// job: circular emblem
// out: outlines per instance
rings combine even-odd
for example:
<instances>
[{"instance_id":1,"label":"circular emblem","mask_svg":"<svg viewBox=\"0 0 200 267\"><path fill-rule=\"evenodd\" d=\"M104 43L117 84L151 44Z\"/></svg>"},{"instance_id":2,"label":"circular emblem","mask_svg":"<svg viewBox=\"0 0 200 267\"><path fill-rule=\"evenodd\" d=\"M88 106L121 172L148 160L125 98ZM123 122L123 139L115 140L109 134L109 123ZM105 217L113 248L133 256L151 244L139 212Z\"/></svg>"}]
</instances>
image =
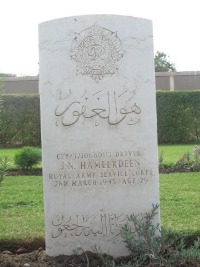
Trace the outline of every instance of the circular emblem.
<instances>
[{"instance_id":1,"label":"circular emblem","mask_svg":"<svg viewBox=\"0 0 200 267\"><path fill-rule=\"evenodd\" d=\"M107 29L103 28L97 24L96 24L84 30L76 35L72 43L71 50L71 59L75 61L77 65L76 66L77 74L88 75L97 82L98 82L106 76L117 74L120 65L124 54L125 53L122 49L121 41L118 37L116 32L113 32Z\"/></svg>"}]
</instances>

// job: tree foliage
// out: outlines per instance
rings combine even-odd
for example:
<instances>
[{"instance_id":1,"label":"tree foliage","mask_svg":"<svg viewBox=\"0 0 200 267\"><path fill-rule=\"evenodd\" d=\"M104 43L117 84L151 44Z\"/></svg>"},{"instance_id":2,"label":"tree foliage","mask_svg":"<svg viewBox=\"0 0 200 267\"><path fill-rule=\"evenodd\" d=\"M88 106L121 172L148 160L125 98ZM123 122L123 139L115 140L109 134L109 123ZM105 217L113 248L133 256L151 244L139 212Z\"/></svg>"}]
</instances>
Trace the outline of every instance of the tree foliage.
<instances>
[{"instance_id":1,"label":"tree foliage","mask_svg":"<svg viewBox=\"0 0 200 267\"><path fill-rule=\"evenodd\" d=\"M154 58L155 70L157 72L172 72L176 71L176 69L175 64L170 62L169 59L169 58L165 53L157 51Z\"/></svg>"}]
</instances>

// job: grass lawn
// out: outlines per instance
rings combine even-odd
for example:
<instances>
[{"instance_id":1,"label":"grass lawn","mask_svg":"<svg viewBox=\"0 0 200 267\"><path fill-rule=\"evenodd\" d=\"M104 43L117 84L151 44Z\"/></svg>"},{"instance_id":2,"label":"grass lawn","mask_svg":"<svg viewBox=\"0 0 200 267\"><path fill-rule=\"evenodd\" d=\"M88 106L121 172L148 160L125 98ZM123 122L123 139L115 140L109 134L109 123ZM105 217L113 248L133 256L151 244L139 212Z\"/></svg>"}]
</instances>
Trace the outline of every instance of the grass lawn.
<instances>
[{"instance_id":1,"label":"grass lawn","mask_svg":"<svg viewBox=\"0 0 200 267\"><path fill-rule=\"evenodd\" d=\"M184 153L189 152L191 156L192 159L193 157L193 151L194 145L190 144L185 144L187 145L182 144L180 145L159 145L158 150L159 156L163 150L163 155L164 163L173 163L177 162L179 158L183 156ZM20 148L0 148L0 157L4 156L8 156L9 160L9 166L10 168L14 168L15 167L14 160L14 155L20 151ZM41 164L39 164L38 167L41 167Z\"/></svg>"},{"instance_id":2,"label":"grass lawn","mask_svg":"<svg viewBox=\"0 0 200 267\"><path fill-rule=\"evenodd\" d=\"M189 235L194 234L200 235L200 173L193 173L180 173L164 174L160 174L160 194L161 216L161 225L174 231L180 233L182 232Z\"/></svg>"},{"instance_id":3,"label":"grass lawn","mask_svg":"<svg viewBox=\"0 0 200 267\"><path fill-rule=\"evenodd\" d=\"M192 160L193 158L193 149L195 145L191 144L187 144L185 145L179 144L181 145L159 145L158 150L159 156L163 151L163 157L164 163L174 163L178 161L186 152L189 152Z\"/></svg>"},{"instance_id":4,"label":"grass lawn","mask_svg":"<svg viewBox=\"0 0 200 267\"><path fill-rule=\"evenodd\" d=\"M13 239L17 240L21 239L25 240L30 239L44 237L43 199L42 186L42 178L38 176L27 176L13 177L6 177L0 188L0 241ZM200 234L200 173L175 173L173 174L160 174L160 186L161 218L161 225L166 228L170 228L173 232L180 233L188 233L189 235Z\"/></svg>"},{"instance_id":5,"label":"grass lawn","mask_svg":"<svg viewBox=\"0 0 200 267\"><path fill-rule=\"evenodd\" d=\"M9 167L11 168L15 167L14 164L14 158L15 154L19 152L20 150L20 148L0 148L0 157L4 157L4 156L8 157L9 163Z\"/></svg>"},{"instance_id":6,"label":"grass lawn","mask_svg":"<svg viewBox=\"0 0 200 267\"><path fill-rule=\"evenodd\" d=\"M42 182L42 178L38 176L11 176L5 178L0 188L0 240L17 239L27 239L32 237L36 238L44 236L43 196Z\"/></svg>"}]
</instances>

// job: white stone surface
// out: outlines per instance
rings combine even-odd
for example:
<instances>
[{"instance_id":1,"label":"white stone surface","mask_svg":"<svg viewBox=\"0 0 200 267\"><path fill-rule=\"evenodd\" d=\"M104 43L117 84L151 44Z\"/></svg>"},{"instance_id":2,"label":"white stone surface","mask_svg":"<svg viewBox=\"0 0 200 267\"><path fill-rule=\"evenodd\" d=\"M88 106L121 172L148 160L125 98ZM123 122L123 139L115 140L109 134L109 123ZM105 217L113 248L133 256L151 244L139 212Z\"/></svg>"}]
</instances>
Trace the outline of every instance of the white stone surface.
<instances>
[{"instance_id":1,"label":"white stone surface","mask_svg":"<svg viewBox=\"0 0 200 267\"><path fill-rule=\"evenodd\" d=\"M154 73L152 29L151 21L130 17L110 15L93 15L64 18L43 23L39 27L40 67L41 122L42 132L43 164L46 237L47 254L53 256L64 254L72 254L74 249L81 247L84 251L91 250L94 245L100 246L102 251L114 256L127 255L128 252L120 236L120 229L127 221L127 216L133 213L140 214L150 210L153 204L159 203L156 114L155 89Z\"/></svg>"}]
</instances>

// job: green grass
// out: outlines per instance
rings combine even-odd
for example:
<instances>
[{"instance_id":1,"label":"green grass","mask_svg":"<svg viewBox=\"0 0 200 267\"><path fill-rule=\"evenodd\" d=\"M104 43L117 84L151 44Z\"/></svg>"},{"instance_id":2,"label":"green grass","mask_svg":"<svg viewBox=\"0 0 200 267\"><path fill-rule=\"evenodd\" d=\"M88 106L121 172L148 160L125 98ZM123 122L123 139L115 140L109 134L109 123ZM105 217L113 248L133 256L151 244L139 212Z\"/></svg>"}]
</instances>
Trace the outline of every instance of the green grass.
<instances>
[{"instance_id":1,"label":"green grass","mask_svg":"<svg viewBox=\"0 0 200 267\"><path fill-rule=\"evenodd\" d=\"M194 145L190 144L185 144L187 145L159 145L158 150L159 156L163 150L163 157L164 163L176 163L179 159L180 158L187 152L189 152L192 160L193 158L193 151Z\"/></svg>"},{"instance_id":2,"label":"green grass","mask_svg":"<svg viewBox=\"0 0 200 267\"><path fill-rule=\"evenodd\" d=\"M193 234L200 234L200 173L174 173L170 174L160 174L160 194L161 216L161 225L167 228L169 228L173 231L178 233Z\"/></svg>"},{"instance_id":3,"label":"green grass","mask_svg":"<svg viewBox=\"0 0 200 267\"><path fill-rule=\"evenodd\" d=\"M19 239L23 239L36 238L44 236L44 226L43 205L42 178L38 176L23 176L21 177L15 176L5 178L0 188L0 240Z\"/></svg>"},{"instance_id":4,"label":"green grass","mask_svg":"<svg viewBox=\"0 0 200 267\"><path fill-rule=\"evenodd\" d=\"M193 151L194 145L190 144L185 144L187 145L180 144L182 145L159 145L158 150L159 156L163 150L163 153L164 163L173 163L177 162L179 158L183 156L184 153L189 152L191 156L192 159L193 157ZM0 157L4 156L8 156L9 160L9 166L10 168L14 168L15 166L14 161L14 155L20 151L20 148L10 148L4 149L6 148L0 148ZM36 167L41 167L41 164L40 164Z\"/></svg>"},{"instance_id":5,"label":"green grass","mask_svg":"<svg viewBox=\"0 0 200 267\"><path fill-rule=\"evenodd\" d=\"M0 240L25 240L29 239L44 238L44 226L43 203L42 182L42 178L37 176L24 176L20 177L6 177L0 188ZM161 225L166 228L170 228L173 232L181 234L182 233L192 235L200 234L200 173L175 173L173 174L160 174L160 186L161 218Z\"/></svg>"},{"instance_id":6,"label":"green grass","mask_svg":"<svg viewBox=\"0 0 200 267\"><path fill-rule=\"evenodd\" d=\"M8 157L9 162L9 166L10 168L14 168L15 167L14 160L15 154L19 152L20 150L20 148L0 148L0 157L4 157L4 156Z\"/></svg>"}]
</instances>

